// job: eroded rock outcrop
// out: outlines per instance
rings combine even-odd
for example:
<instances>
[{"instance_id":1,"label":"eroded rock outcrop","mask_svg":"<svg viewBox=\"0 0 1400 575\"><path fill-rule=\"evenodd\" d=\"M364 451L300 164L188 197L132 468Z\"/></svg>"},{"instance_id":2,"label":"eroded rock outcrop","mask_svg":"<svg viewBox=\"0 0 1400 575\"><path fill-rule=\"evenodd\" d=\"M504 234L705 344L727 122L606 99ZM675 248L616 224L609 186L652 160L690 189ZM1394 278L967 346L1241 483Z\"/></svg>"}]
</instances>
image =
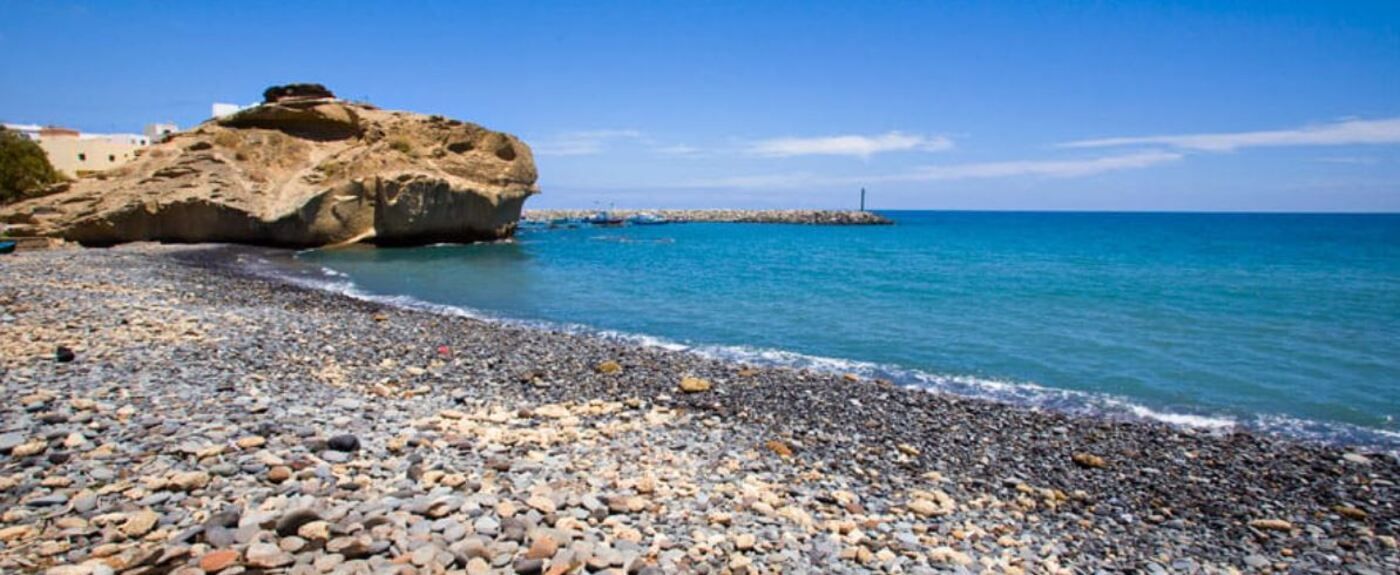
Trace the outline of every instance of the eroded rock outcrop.
<instances>
[{"instance_id":1,"label":"eroded rock outcrop","mask_svg":"<svg viewBox=\"0 0 1400 575\"><path fill-rule=\"evenodd\" d=\"M108 245L133 241L226 242L303 247L362 241L384 244L411 244L498 239L513 233L525 198L536 192L536 172L530 148L515 137L465 122L341 101L316 84L269 88L264 104L202 124L145 150L138 160L94 178L75 181L63 191L3 208L0 215L14 233L60 237L90 245Z\"/></svg>"}]
</instances>

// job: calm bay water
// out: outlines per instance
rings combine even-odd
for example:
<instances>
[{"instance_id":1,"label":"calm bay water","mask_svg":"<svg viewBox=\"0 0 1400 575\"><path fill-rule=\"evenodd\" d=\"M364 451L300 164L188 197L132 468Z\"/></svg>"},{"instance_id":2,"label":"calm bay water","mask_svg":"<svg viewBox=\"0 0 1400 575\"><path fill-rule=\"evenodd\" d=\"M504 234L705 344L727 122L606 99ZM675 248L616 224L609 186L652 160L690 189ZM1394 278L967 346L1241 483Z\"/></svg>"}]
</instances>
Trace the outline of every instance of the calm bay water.
<instances>
[{"instance_id":1,"label":"calm bay water","mask_svg":"<svg viewBox=\"0 0 1400 575\"><path fill-rule=\"evenodd\" d=\"M954 392L1071 411L1118 413L1204 426L1238 425L1395 448L1400 443L1400 215L1136 214L1056 213L888 212L898 225L883 227L813 227L776 225L694 224L522 232L515 243L399 249L358 249L306 252L299 259L341 273L340 287L375 296L408 296L417 301L461 307L483 315L624 334L743 360L849 371Z\"/></svg>"}]
</instances>

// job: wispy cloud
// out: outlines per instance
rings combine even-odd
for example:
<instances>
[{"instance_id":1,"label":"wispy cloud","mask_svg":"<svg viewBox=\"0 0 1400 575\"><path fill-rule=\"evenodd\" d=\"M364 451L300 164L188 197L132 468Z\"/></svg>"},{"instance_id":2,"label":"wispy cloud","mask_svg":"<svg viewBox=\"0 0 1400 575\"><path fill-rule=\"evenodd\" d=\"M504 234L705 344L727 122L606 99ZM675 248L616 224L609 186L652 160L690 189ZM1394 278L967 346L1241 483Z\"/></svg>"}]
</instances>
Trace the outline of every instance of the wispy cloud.
<instances>
[{"instance_id":1,"label":"wispy cloud","mask_svg":"<svg viewBox=\"0 0 1400 575\"><path fill-rule=\"evenodd\" d=\"M680 157L697 157L705 153L701 148L683 144L676 145L663 146L655 148L656 153L667 156Z\"/></svg>"},{"instance_id":2,"label":"wispy cloud","mask_svg":"<svg viewBox=\"0 0 1400 575\"><path fill-rule=\"evenodd\" d=\"M1150 167L1182 159L1182 154L1158 151L1069 160L1030 160L977 163L924 167L907 174L894 176L889 181L926 181L1034 176L1057 178L1085 177L1110 172Z\"/></svg>"},{"instance_id":3,"label":"wispy cloud","mask_svg":"<svg viewBox=\"0 0 1400 575\"><path fill-rule=\"evenodd\" d=\"M864 158L881 153L903 151L923 151L928 152L946 150L953 147L953 140L940 136L923 136L894 131L878 135L844 135L806 138L788 137L763 140L752 143L745 151L750 155L765 157L787 157L817 155L850 156Z\"/></svg>"},{"instance_id":4,"label":"wispy cloud","mask_svg":"<svg viewBox=\"0 0 1400 575\"><path fill-rule=\"evenodd\" d=\"M1327 146L1365 144L1385 144L1400 143L1400 117L1375 120L1349 120L1292 129L1244 132L1234 132L1132 137L1118 137L1073 141L1059 145L1068 148L1093 148L1144 145L1159 145L1188 150L1215 152L1227 152L1250 147Z\"/></svg>"},{"instance_id":5,"label":"wispy cloud","mask_svg":"<svg viewBox=\"0 0 1400 575\"><path fill-rule=\"evenodd\" d=\"M610 144L622 141L638 141L643 139L643 134L637 130L625 129L605 129L599 130L566 132L544 140L532 146L535 154L543 156L582 156L599 154L605 151Z\"/></svg>"},{"instance_id":6,"label":"wispy cloud","mask_svg":"<svg viewBox=\"0 0 1400 575\"><path fill-rule=\"evenodd\" d=\"M1157 151L1068 160L1035 160L973 163L932 166L926 166L903 172L862 176L827 176L805 172L752 175L693 181L664 187L695 188L788 189L862 185L874 183L947 181L954 180L1024 177L1068 178L1091 176L1111 172L1146 168L1176 161L1183 157L1181 153Z\"/></svg>"},{"instance_id":7,"label":"wispy cloud","mask_svg":"<svg viewBox=\"0 0 1400 575\"><path fill-rule=\"evenodd\" d=\"M1323 157L1315 158L1314 161L1322 163L1352 165L1372 165L1378 163L1377 158L1366 156L1335 156L1331 157Z\"/></svg>"}]
</instances>

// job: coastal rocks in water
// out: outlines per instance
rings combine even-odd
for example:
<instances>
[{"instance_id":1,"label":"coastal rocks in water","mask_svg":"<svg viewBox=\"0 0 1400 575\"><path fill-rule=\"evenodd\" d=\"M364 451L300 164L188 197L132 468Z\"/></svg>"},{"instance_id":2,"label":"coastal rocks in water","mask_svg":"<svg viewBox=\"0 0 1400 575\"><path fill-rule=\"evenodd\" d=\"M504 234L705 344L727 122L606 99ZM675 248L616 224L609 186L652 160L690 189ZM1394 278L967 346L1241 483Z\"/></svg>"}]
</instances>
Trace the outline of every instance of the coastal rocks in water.
<instances>
[{"instance_id":1,"label":"coastal rocks in water","mask_svg":"<svg viewBox=\"0 0 1400 575\"><path fill-rule=\"evenodd\" d=\"M263 104L206 122L143 150L134 161L94 177L79 179L54 194L17 203L0 210L0 221L10 224L11 233L57 237L97 246L137 241L241 243L293 247L310 247L358 241L386 244L417 244L500 239L513 233L525 198L537 192L535 167L529 146L515 137L456 120L396 111L336 99L322 86L305 84L269 88Z\"/></svg>"}]
</instances>

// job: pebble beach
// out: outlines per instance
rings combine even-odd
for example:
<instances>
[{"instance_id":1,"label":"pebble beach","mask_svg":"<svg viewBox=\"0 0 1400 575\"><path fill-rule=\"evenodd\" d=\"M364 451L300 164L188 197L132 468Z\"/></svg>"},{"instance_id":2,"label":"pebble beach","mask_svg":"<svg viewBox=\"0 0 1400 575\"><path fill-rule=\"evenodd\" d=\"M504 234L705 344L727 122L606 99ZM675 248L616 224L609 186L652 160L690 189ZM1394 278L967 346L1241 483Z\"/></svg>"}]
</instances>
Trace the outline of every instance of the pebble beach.
<instances>
[{"instance_id":1,"label":"pebble beach","mask_svg":"<svg viewBox=\"0 0 1400 575\"><path fill-rule=\"evenodd\" d=\"M252 274L238 262L255 253L247 248L136 244L104 250L57 249L0 256L0 381L0 571L11 573L339 573L1069 573L1400 572L1400 461L1394 455L1235 431L1207 432L1154 423L1077 417L901 387L848 375L746 365L589 336L384 306Z\"/></svg>"}]
</instances>

